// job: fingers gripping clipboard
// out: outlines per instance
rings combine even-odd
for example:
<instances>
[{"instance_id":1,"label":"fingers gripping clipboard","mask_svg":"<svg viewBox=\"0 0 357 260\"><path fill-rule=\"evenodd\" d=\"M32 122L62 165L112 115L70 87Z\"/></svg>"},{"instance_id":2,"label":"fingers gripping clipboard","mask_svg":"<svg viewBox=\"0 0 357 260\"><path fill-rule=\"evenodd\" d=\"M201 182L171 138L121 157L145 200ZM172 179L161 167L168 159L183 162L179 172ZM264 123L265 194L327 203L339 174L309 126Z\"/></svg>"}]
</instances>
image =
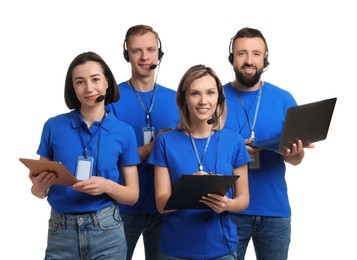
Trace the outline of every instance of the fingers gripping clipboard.
<instances>
[{"instance_id":1,"label":"fingers gripping clipboard","mask_svg":"<svg viewBox=\"0 0 357 260\"><path fill-rule=\"evenodd\" d=\"M209 207L200 201L201 197L205 196L209 193L217 194L222 196L226 194L229 189L235 182L240 176L234 175L225 176L221 175L182 175L175 186L163 210L182 209L209 209Z\"/></svg>"}]
</instances>

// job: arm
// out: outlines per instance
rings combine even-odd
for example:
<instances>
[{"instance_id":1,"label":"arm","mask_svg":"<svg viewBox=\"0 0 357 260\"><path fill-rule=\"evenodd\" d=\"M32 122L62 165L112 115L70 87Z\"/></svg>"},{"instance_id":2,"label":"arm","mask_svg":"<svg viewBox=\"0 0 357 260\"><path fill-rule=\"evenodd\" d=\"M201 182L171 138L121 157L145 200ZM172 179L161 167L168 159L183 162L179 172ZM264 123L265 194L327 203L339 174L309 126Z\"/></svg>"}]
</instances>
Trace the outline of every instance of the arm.
<instances>
[{"instance_id":1,"label":"arm","mask_svg":"<svg viewBox=\"0 0 357 260\"><path fill-rule=\"evenodd\" d=\"M155 137L154 140L147 144L142 146L138 147L138 151L141 162L145 161L149 156L153 148L155 141Z\"/></svg>"},{"instance_id":2,"label":"arm","mask_svg":"<svg viewBox=\"0 0 357 260\"><path fill-rule=\"evenodd\" d=\"M84 192L93 195L99 195L105 193L115 200L120 203L129 205L133 205L137 202L139 195L138 173L136 165L122 167L123 176L124 180L124 185L119 184L111 180L102 177L94 176L84 181L77 183L72 186L74 190Z\"/></svg>"},{"instance_id":3,"label":"arm","mask_svg":"<svg viewBox=\"0 0 357 260\"><path fill-rule=\"evenodd\" d=\"M154 173L155 189L155 195L157 208L160 213L168 213L176 211L174 210L164 210L164 207L172 192L171 182L169 172L167 168L166 167L154 166L154 170L155 174Z\"/></svg>"},{"instance_id":4,"label":"arm","mask_svg":"<svg viewBox=\"0 0 357 260\"><path fill-rule=\"evenodd\" d=\"M234 169L233 171L233 175L238 175L240 176L238 180L236 182L234 188L234 199L229 199L229 202L226 208L227 211L236 212L238 212L244 210L249 207L249 202L250 198L249 195L248 174L248 164L244 165Z\"/></svg>"},{"instance_id":5,"label":"arm","mask_svg":"<svg viewBox=\"0 0 357 260\"><path fill-rule=\"evenodd\" d=\"M166 132L171 130L174 128L166 128L159 131L159 132L151 142L145 145L138 147L138 151L141 162L145 161L150 155L153 148L158 135L164 132Z\"/></svg>"}]
</instances>

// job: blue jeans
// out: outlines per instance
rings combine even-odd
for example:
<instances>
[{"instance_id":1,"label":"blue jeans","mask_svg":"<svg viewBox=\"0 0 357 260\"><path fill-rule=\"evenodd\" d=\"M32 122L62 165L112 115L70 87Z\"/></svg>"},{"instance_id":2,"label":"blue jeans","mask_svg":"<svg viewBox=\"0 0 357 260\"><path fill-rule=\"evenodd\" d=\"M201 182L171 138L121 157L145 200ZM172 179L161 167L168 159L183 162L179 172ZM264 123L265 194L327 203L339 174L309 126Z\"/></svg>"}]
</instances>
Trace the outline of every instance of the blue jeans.
<instances>
[{"instance_id":1,"label":"blue jeans","mask_svg":"<svg viewBox=\"0 0 357 260\"><path fill-rule=\"evenodd\" d=\"M118 207L114 205L103 208L96 212L77 215L58 213L52 209L49 221L48 232L48 240L45 258L47 260L53 259L60 260L60 259L67 260L71 259L90 260L94 259L109 260L125 260L127 247L125 239L124 226L120 216Z\"/></svg>"},{"instance_id":2,"label":"blue jeans","mask_svg":"<svg viewBox=\"0 0 357 260\"><path fill-rule=\"evenodd\" d=\"M286 260L288 257L288 252L291 234L291 218L271 217L257 216L245 215L231 214L231 218L237 226L237 230L239 241L237 247L237 255L239 260L244 260L245 255L250 239L252 239L257 260Z\"/></svg>"},{"instance_id":3,"label":"blue jeans","mask_svg":"<svg viewBox=\"0 0 357 260\"><path fill-rule=\"evenodd\" d=\"M160 257L159 260L196 260L191 258L185 258L169 256L162 253L160 253ZM237 257L233 254L229 255L228 255L216 258L210 259L196 259L197 260L237 260Z\"/></svg>"},{"instance_id":4,"label":"blue jeans","mask_svg":"<svg viewBox=\"0 0 357 260\"><path fill-rule=\"evenodd\" d=\"M143 240L145 252L145 260L155 260L159 259L160 245L160 236L163 219L162 214L129 214L121 212L121 216L124 222L126 240L128 249L127 250L127 260L131 259L138 240L141 234L143 236Z\"/></svg>"}]
</instances>

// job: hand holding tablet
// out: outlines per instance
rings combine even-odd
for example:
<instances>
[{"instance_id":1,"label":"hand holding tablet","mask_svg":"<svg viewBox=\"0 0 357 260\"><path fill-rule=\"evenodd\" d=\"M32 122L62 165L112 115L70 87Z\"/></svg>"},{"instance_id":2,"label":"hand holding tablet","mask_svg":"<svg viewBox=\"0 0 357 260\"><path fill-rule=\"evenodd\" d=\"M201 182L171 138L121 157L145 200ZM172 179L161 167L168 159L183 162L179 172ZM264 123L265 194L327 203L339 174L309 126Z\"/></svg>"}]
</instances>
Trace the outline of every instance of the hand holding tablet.
<instances>
[{"instance_id":1,"label":"hand holding tablet","mask_svg":"<svg viewBox=\"0 0 357 260\"><path fill-rule=\"evenodd\" d=\"M58 176L57 180L55 182L56 185L60 185L71 186L75 183L79 182L75 176L60 162L56 161L49 161L32 159L20 158L19 159L34 175L39 174L44 171L47 171L56 172Z\"/></svg>"}]
</instances>

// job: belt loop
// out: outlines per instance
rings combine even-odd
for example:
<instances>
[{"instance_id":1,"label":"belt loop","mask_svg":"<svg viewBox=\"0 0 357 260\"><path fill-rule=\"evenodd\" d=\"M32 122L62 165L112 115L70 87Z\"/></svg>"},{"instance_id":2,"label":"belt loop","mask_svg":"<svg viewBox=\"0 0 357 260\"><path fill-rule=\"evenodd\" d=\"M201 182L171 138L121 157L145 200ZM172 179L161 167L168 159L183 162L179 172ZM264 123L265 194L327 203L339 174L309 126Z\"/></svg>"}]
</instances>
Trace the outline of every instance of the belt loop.
<instances>
[{"instance_id":1,"label":"belt loop","mask_svg":"<svg viewBox=\"0 0 357 260\"><path fill-rule=\"evenodd\" d=\"M92 217L95 227L98 228L98 221L96 215L96 213L90 213Z\"/></svg>"},{"instance_id":2,"label":"belt loop","mask_svg":"<svg viewBox=\"0 0 357 260\"><path fill-rule=\"evenodd\" d=\"M62 229L65 229L66 227L66 216L62 214L61 215L61 223Z\"/></svg>"},{"instance_id":3,"label":"belt loop","mask_svg":"<svg viewBox=\"0 0 357 260\"><path fill-rule=\"evenodd\" d=\"M114 219L118 220L117 215L119 215L119 208L117 204L113 204L112 207L114 207L113 214L113 219Z\"/></svg>"}]
</instances>

